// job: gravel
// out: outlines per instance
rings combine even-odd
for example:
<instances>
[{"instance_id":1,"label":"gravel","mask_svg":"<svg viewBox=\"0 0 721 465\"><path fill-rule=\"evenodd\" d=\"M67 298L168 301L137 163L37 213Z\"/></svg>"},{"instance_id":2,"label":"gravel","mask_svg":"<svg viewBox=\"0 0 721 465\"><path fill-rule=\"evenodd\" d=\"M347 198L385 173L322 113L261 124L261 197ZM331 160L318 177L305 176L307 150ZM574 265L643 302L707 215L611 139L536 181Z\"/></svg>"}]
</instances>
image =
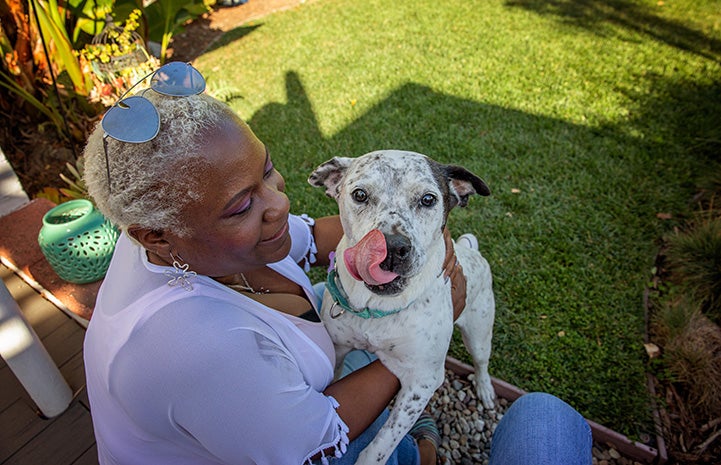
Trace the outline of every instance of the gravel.
<instances>
[{"instance_id":1,"label":"gravel","mask_svg":"<svg viewBox=\"0 0 721 465\"><path fill-rule=\"evenodd\" d=\"M492 433L512 402L499 397L495 412L485 411L478 401L472 384L474 375L460 376L450 370L446 370L446 377L442 386L436 391L429 404L429 408L437 423L442 437L442 442L439 452L439 463L446 465L488 464ZM593 465L644 465L622 456L616 449L602 444L594 443L593 452Z\"/></svg>"}]
</instances>

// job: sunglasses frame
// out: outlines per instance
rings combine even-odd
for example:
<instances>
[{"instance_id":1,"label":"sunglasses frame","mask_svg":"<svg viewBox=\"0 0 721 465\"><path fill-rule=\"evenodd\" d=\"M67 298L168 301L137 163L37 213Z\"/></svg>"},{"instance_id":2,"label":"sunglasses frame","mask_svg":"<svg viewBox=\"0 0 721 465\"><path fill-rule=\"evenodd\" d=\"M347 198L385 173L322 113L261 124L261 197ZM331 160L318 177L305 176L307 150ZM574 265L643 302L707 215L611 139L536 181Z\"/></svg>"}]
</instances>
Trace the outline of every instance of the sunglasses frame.
<instances>
[{"instance_id":1,"label":"sunglasses frame","mask_svg":"<svg viewBox=\"0 0 721 465\"><path fill-rule=\"evenodd\" d=\"M146 75L138 81L121 95L119 99L107 110L101 121L101 125L104 131L103 138L103 144L108 182L108 188L110 192L111 180L107 144L107 137L126 143L142 143L150 141L156 137L160 129L160 117L156 108L144 95L149 89L161 94L174 97L185 97L204 93L206 86L206 82L202 74L189 63L177 61L168 63ZM144 89L139 95L126 96L137 86L146 81L150 76L151 82L149 88Z\"/></svg>"}]
</instances>

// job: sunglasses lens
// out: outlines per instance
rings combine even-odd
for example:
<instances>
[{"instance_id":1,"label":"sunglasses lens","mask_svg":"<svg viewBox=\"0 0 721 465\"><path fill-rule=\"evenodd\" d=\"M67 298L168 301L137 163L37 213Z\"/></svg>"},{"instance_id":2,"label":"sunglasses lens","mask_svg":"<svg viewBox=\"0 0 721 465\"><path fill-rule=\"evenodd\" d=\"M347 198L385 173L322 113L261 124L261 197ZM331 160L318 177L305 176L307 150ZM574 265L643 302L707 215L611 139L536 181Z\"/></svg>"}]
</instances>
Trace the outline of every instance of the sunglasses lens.
<instances>
[{"instance_id":1,"label":"sunglasses lens","mask_svg":"<svg viewBox=\"0 0 721 465\"><path fill-rule=\"evenodd\" d=\"M131 96L117 103L106 112L101 122L102 127L107 135L115 139L123 142L140 143L148 141L154 138L158 133L160 126L160 121L158 112L152 103L143 97L137 96Z\"/></svg>"},{"instance_id":2,"label":"sunglasses lens","mask_svg":"<svg viewBox=\"0 0 721 465\"><path fill-rule=\"evenodd\" d=\"M152 78L151 83L151 88L157 92L165 95L174 96L187 96L201 94L205 89L205 80L199 72L189 64L182 62L171 62L159 68Z\"/></svg>"}]
</instances>

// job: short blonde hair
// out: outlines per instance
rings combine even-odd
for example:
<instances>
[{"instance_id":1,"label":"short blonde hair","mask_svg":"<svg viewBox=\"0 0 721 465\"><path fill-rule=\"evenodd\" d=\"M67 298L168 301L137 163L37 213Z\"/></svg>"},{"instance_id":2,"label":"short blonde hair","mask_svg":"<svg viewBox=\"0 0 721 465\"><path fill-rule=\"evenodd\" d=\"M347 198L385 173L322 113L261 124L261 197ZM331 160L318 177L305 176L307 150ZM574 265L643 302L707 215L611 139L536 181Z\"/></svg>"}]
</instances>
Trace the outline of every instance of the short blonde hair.
<instances>
[{"instance_id":1,"label":"short blonde hair","mask_svg":"<svg viewBox=\"0 0 721 465\"><path fill-rule=\"evenodd\" d=\"M117 226L125 231L132 224L156 230L170 230L179 235L186 235L190 227L183 222L180 213L189 203L200 199L199 186L194 174L208 164L202 155L204 146L212 135L231 119L240 120L227 105L205 94L182 97L165 96L152 91L146 91L144 96L154 104L160 116L160 131L154 139L143 143L125 143L106 136L107 156L110 173L109 180L103 146L104 131L99 123L93 132L84 150L84 179L90 195L101 212Z\"/></svg>"}]
</instances>

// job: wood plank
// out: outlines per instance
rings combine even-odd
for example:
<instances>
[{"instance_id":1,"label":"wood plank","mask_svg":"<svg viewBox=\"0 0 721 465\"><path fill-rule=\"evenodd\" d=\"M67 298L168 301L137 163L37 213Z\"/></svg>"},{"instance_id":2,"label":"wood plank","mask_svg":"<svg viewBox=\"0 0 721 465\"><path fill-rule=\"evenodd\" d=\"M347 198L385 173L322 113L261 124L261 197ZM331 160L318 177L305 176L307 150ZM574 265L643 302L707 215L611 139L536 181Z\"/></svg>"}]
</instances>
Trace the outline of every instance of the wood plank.
<instances>
[{"instance_id":1,"label":"wood plank","mask_svg":"<svg viewBox=\"0 0 721 465\"><path fill-rule=\"evenodd\" d=\"M64 341L69 345L64 348L55 350L55 359L66 359L69 353L76 352L59 367L61 374L69 385L73 393L80 393L81 400L85 400L85 405L88 405L87 395L79 392L85 388L85 374L81 346L77 335L70 335L71 337L61 332L56 335L57 341ZM0 369L0 413L15 402L21 399L28 403L34 405L31 398L7 364ZM71 330L74 327L80 328L80 336L84 336L84 331L70 319L65 316L65 321L69 322Z\"/></svg>"},{"instance_id":2,"label":"wood plank","mask_svg":"<svg viewBox=\"0 0 721 465\"><path fill-rule=\"evenodd\" d=\"M84 367L83 352L79 351L69 360L59 367L61 373L69 385L74 394L85 388L85 372Z\"/></svg>"},{"instance_id":3,"label":"wood plank","mask_svg":"<svg viewBox=\"0 0 721 465\"><path fill-rule=\"evenodd\" d=\"M0 412L3 411L15 402L22 398L25 391L22 385L7 364L6 366L0 368ZM7 426L3 423L0 423L3 427Z\"/></svg>"},{"instance_id":4,"label":"wood plank","mask_svg":"<svg viewBox=\"0 0 721 465\"><path fill-rule=\"evenodd\" d=\"M81 457L95 442L90 413L75 401L65 413L53 420L51 424L20 449L5 462L5 465L49 464L58 465L71 465Z\"/></svg>"},{"instance_id":5,"label":"wood plank","mask_svg":"<svg viewBox=\"0 0 721 465\"><path fill-rule=\"evenodd\" d=\"M22 447L51 424L53 420L44 420L37 415L34 405L29 405L25 399L15 401L9 408L3 410L0 414L0 445L0 463L10 457L14 452Z\"/></svg>"},{"instance_id":6,"label":"wood plank","mask_svg":"<svg viewBox=\"0 0 721 465\"><path fill-rule=\"evenodd\" d=\"M57 330L52 332L42 341L56 365L60 366L69 363L66 373L61 372L71 388L73 392L79 391L84 385L84 371L77 365L82 363L82 343L84 336L84 332L80 326L68 317L64 316L64 320ZM2 410L20 398L27 399L31 402L30 397L8 365L0 369L0 410ZM71 376L71 381L66 377Z\"/></svg>"},{"instance_id":7,"label":"wood plank","mask_svg":"<svg viewBox=\"0 0 721 465\"><path fill-rule=\"evenodd\" d=\"M98 465L99 462L98 459L97 445L94 445L84 453L77 461L73 462L73 465Z\"/></svg>"},{"instance_id":8,"label":"wood plank","mask_svg":"<svg viewBox=\"0 0 721 465\"><path fill-rule=\"evenodd\" d=\"M25 283L7 267L0 265L0 275L14 300L18 303L24 316L28 321L40 338L48 335L60 324L69 318ZM5 360L0 359L0 368L7 366Z\"/></svg>"},{"instance_id":9,"label":"wood plank","mask_svg":"<svg viewBox=\"0 0 721 465\"><path fill-rule=\"evenodd\" d=\"M65 316L65 321L60 324L55 330L42 339L43 344L57 366L61 366L82 350L83 343L85 332L75 321Z\"/></svg>"},{"instance_id":10,"label":"wood plank","mask_svg":"<svg viewBox=\"0 0 721 465\"><path fill-rule=\"evenodd\" d=\"M86 390L82 348L85 331L77 322L69 317L24 282L8 268L0 265L0 276L21 308L24 316L31 324L76 396L67 411L53 419L47 420L40 417L34 403L5 361L0 361L0 464L58 464L97 465L98 461Z\"/></svg>"},{"instance_id":11,"label":"wood plank","mask_svg":"<svg viewBox=\"0 0 721 465\"><path fill-rule=\"evenodd\" d=\"M8 268L4 266L0 266L0 273L9 291L20 307L24 316L41 339L51 333L60 324L70 318L23 281L20 277L16 275Z\"/></svg>"}]
</instances>

